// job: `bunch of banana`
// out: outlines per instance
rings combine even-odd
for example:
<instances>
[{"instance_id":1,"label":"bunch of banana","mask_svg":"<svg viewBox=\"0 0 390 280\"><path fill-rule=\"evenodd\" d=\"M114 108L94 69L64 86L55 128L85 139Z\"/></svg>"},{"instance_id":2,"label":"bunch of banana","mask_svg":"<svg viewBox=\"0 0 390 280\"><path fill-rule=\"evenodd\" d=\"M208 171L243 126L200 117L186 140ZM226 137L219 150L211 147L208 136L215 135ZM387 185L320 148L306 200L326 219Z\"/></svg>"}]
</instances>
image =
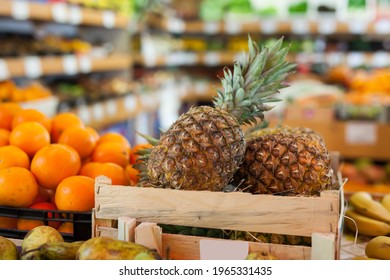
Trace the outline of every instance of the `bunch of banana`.
<instances>
[{"instance_id":1,"label":"bunch of banana","mask_svg":"<svg viewBox=\"0 0 390 280\"><path fill-rule=\"evenodd\" d=\"M372 198L371 193L360 191L352 195L349 200L350 207L344 215L349 218L345 219L345 224L348 229L363 235L374 237L379 236L385 236L390 234L390 194L385 196L381 201L377 201Z\"/></svg>"},{"instance_id":2,"label":"bunch of banana","mask_svg":"<svg viewBox=\"0 0 390 280\"><path fill-rule=\"evenodd\" d=\"M390 260L390 237L388 236L378 236L373 238L367 243L367 244L365 248L365 253L367 257L367 258L374 259Z\"/></svg>"}]
</instances>

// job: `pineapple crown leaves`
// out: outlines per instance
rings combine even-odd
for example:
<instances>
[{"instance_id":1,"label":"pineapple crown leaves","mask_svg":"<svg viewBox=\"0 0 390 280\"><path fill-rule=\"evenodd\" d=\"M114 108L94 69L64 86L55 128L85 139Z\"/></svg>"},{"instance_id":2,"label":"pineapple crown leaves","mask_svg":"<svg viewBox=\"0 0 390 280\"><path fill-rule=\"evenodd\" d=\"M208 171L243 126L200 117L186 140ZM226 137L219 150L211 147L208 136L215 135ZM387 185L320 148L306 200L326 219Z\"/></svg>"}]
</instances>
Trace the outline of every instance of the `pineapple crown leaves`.
<instances>
[{"instance_id":1,"label":"pineapple crown leaves","mask_svg":"<svg viewBox=\"0 0 390 280\"><path fill-rule=\"evenodd\" d=\"M248 45L249 49L248 53L244 58L242 65L237 60L234 64L233 72L227 68L224 69L224 77L220 79L224 90L218 90L218 94L213 101L214 106L229 112L236 117L240 124L251 124L257 122L256 118L264 119L264 112L270 110L274 107L266 104L279 101L281 100L274 96L283 88L287 87L284 82L289 75L293 73L296 65L286 60L288 49L287 47L282 48L283 38L281 38L269 46L265 46L260 49L258 45L248 35Z\"/></svg>"}]
</instances>

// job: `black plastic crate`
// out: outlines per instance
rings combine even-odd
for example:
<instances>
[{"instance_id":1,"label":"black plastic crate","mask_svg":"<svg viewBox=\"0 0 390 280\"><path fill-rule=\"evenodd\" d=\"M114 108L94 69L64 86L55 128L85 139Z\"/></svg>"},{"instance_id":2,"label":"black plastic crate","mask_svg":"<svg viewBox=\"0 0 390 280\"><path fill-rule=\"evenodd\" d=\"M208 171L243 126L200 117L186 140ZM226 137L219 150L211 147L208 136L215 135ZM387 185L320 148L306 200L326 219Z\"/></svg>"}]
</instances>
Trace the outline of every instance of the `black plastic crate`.
<instances>
[{"instance_id":1,"label":"black plastic crate","mask_svg":"<svg viewBox=\"0 0 390 280\"><path fill-rule=\"evenodd\" d=\"M92 211L85 212L50 210L44 210L24 208L19 208L0 206L0 217L4 217L22 219L30 219L42 221L47 226L49 221L65 222L69 222L73 223L73 234L67 233L61 233L65 241L69 242L89 239L92 235ZM6 237L8 238L23 239L28 232L27 230L0 228L0 236Z\"/></svg>"}]
</instances>

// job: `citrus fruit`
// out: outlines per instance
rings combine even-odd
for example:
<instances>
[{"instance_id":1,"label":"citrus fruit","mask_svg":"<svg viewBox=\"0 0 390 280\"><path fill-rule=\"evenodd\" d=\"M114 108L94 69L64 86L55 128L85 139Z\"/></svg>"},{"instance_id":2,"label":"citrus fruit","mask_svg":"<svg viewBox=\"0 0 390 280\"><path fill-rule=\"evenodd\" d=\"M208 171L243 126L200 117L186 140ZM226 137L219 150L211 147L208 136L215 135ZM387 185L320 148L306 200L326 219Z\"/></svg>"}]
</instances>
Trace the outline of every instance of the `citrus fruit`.
<instances>
[{"instance_id":1,"label":"citrus fruit","mask_svg":"<svg viewBox=\"0 0 390 280\"><path fill-rule=\"evenodd\" d=\"M30 168L30 160L27 154L21 149L15 146L7 145L9 146L6 146L0 147L0 170L11 167L22 167L28 169Z\"/></svg>"},{"instance_id":2,"label":"citrus fruit","mask_svg":"<svg viewBox=\"0 0 390 280\"><path fill-rule=\"evenodd\" d=\"M61 181L56 190L55 197L55 204L59 210L74 211L91 211L95 204L94 197L94 181L92 178L85 176L78 175L76 176L71 176Z\"/></svg>"},{"instance_id":3,"label":"citrus fruit","mask_svg":"<svg viewBox=\"0 0 390 280\"><path fill-rule=\"evenodd\" d=\"M12 129L13 129L20 124L25 122L34 121L39 123L44 126L47 130L49 133L51 130L51 119L48 117L43 113L35 109L24 109L17 111L13 118L12 125Z\"/></svg>"},{"instance_id":4,"label":"citrus fruit","mask_svg":"<svg viewBox=\"0 0 390 280\"><path fill-rule=\"evenodd\" d=\"M17 219L16 218L4 217L0 217L0 228L9 229L16 229L17 221Z\"/></svg>"},{"instance_id":5,"label":"citrus fruit","mask_svg":"<svg viewBox=\"0 0 390 280\"><path fill-rule=\"evenodd\" d=\"M9 141L10 131L6 129L0 128L0 147L3 146L9 145Z\"/></svg>"},{"instance_id":6,"label":"citrus fruit","mask_svg":"<svg viewBox=\"0 0 390 280\"><path fill-rule=\"evenodd\" d=\"M125 148L130 149L131 147L130 143L129 142L125 136L117 132L106 132L100 136L98 143L97 143L98 145L109 142L115 142L119 143Z\"/></svg>"},{"instance_id":7,"label":"citrus fruit","mask_svg":"<svg viewBox=\"0 0 390 280\"><path fill-rule=\"evenodd\" d=\"M97 145L94 150L91 156L91 161L98 162L108 162L115 163L119 165L124 169L129 162L130 148L127 148L123 146L123 144L116 142L105 142L107 143L102 143Z\"/></svg>"},{"instance_id":8,"label":"citrus fruit","mask_svg":"<svg viewBox=\"0 0 390 280\"><path fill-rule=\"evenodd\" d=\"M148 143L139 143L141 144L136 144L136 145L132 147L130 154L130 164L135 164L139 157L138 151L145 149L152 148L153 148L153 145Z\"/></svg>"},{"instance_id":9,"label":"citrus fruit","mask_svg":"<svg viewBox=\"0 0 390 280\"><path fill-rule=\"evenodd\" d=\"M75 126L66 129L61 135L57 143L64 144L70 146L76 150L79 154L81 159L84 159L91 155L95 148L98 138L96 137L97 131L90 127L81 127Z\"/></svg>"},{"instance_id":10,"label":"citrus fruit","mask_svg":"<svg viewBox=\"0 0 390 280\"><path fill-rule=\"evenodd\" d=\"M130 185L134 186L137 185L138 181L139 181L139 177L140 171L135 168L134 167L133 165L129 164L128 164L125 169L125 174L130 183Z\"/></svg>"},{"instance_id":11,"label":"citrus fruit","mask_svg":"<svg viewBox=\"0 0 390 280\"><path fill-rule=\"evenodd\" d=\"M73 228L73 223L71 222L65 222L63 223L62 223L58 229L59 232L62 233L66 233L73 234L74 229Z\"/></svg>"},{"instance_id":12,"label":"citrus fruit","mask_svg":"<svg viewBox=\"0 0 390 280\"><path fill-rule=\"evenodd\" d=\"M17 103L13 102L3 102L5 103L0 103L0 128L11 130L12 128L12 123L14 115L20 110L22 110L21 106Z\"/></svg>"},{"instance_id":13,"label":"citrus fruit","mask_svg":"<svg viewBox=\"0 0 390 280\"><path fill-rule=\"evenodd\" d=\"M129 182L125 175L124 170L120 165L113 163L105 163L93 162L89 162L82 166L81 170L80 170L79 174L82 175L90 177L94 179L97 177L102 175L107 177L111 179L113 185L128 185Z\"/></svg>"},{"instance_id":14,"label":"citrus fruit","mask_svg":"<svg viewBox=\"0 0 390 280\"><path fill-rule=\"evenodd\" d=\"M59 183L64 179L70 176L76 175L80 171L81 162L80 158L76 150L69 146L62 144L50 144L40 149L34 156L31 162L31 170L38 182L40 186L50 189L56 189Z\"/></svg>"},{"instance_id":15,"label":"citrus fruit","mask_svg":"<svg viewBox=\"0 0 390 280\"><path fill-rule=\"evenodd\" d=\"M38 226L40 226L44 225L44 221L40 220L28 219L18 219L17 222L17 229L22 230L30 230ZM35 203L28 207L29 209L50 210L57 210L57 208L53 203L47 202L41 202L39 203ZM48 225L52 227L57 229L61 224L61 222L57 221L48 221ZM54 213L48 212L47 215L48 218L56 217L60 217L58 213Z\"/></svg>"},{"instance_id":16,"label":"citrus fruit","mask_svg":"<svg viewBox=\"0 0 390 280\"><path fill-rule=\"evenodd\" d=\"M38 185L36 180L34 176L28 169L20 167L11 167L4 169L0 170L0 205L4 206L19 207L28 207L32 202L36 196L38 192Z\"/></svg>"},{"instance_id":17,"label":"citrus fruit","mask_svg":"<svg viewBox=\"0 0 390 280\"><path fill-rule=\"evenodd\" d=\"M50 135L46 128L40 124L36 122L24 122L15 127L11 132L9 141L11 145L16 146L20 148L24 151L31 157L41 148L50 144Z\"/></svg>"},{"instance_id":18,"label":"citrus fruit","mask_svg":"<svg viewBox=\"0 0 390 280\"><path fill-rule=\"evenodd\" d=\"M80 117L73 113L68 112L64 112L56 115L52 118L51 139L53 143L57 143L61 134L68 128L71 127L75 126L80 127L84 127L84 124Z\"/></svg>"}]
</instances>

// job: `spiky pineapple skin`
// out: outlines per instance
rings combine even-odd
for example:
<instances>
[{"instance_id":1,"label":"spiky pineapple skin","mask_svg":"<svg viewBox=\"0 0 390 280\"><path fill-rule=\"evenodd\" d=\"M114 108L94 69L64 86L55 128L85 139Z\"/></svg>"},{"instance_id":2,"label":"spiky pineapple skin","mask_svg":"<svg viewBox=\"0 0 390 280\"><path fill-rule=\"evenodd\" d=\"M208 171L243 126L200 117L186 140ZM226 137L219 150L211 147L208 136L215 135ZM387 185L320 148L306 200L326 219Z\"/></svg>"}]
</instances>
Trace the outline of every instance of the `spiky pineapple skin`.
<instances>
[{"instance_id":1,"label":"spiky pineapple skin","mask_svg":"<svg viewBox=\"0 0 390 280\"><path fill-rule=\"evenodd\" d=\"M235 175L234 180L238 185L240 190L250 192L256 194L273 194L277 193L291 195L319 195L322 190L331 188L333 174L330 157L322 138L312 130L301 128L281 128L279 129L265 129L251 134L248 138L244 161L238 171Z\"/></svg>"},{"instance_id":2,"label":"spiky pineapple skin","mask_svg":"<svg viewBox=\"0 0 390 280\"><path fill-rule=\"evenodd\" d=\"M225 185L230 182L242 161L245 153L246 141L241 128L237 120L232 115L225 111L220 109L207 106L192 107L189 111L181 115L177 121L162 135L158 144L152 151L147 166L147 172L152 184L175 189L190 190L199 190L222 191Z\"/></svg>"}]
</instances>

